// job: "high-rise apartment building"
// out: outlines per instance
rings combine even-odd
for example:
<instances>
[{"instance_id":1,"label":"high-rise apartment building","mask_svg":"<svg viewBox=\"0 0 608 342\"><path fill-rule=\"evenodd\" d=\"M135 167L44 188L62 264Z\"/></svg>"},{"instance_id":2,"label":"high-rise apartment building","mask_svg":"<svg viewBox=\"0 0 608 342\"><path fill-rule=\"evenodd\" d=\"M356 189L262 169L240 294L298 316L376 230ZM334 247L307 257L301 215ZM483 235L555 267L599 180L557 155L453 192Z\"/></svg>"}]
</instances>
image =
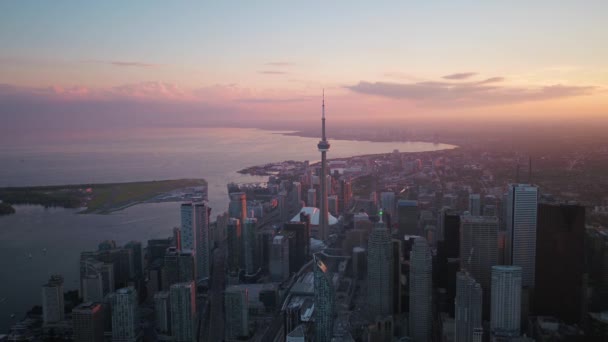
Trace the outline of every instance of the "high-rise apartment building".
<instances>
[{"instance_id":1,"label":"high-rise apartment building","mask_svg":"<svg viewBox=\"0 0 608 342\"><path fill-rule=\"evenodd\" d=\"M195 283L191 281L172 285L170 289L170 303L171 335L176 342L193 342L197 340L196 299L196 290Z\"/></svg>"},{"instance_id":2,"label":"high-rise apartment building","mask_svg":"<svg viewBox=\"0 0 608 342\"><path fill-rule=\"evenodd\" d=\"M522 279L522 267L518 266L500 266L492 266L491 310L491 332L493 336L500 337L516 337L520 335Z\"/></svg>"},{"instance_id":3,"label":"high-rise apartment building","mask_svg":"<svg viewBox=\"0 0 608 342\"><path fill-rule=\"evenodd\" d=\"M64 304L63 281L63 277L60 275L52 275L47 283L42 288L42 299L43 319L44 325L58 322L64 320Z\"/></svg>"},{"instance_id":4,"label":"high-rise apartment building","mask_svg":"<svg viewBox=\"0 0 608 342\"><path fill-rule=\"evenodd\" d=\"M125 288L122 288L109 295L109 299L111 307L112 342L136 342L141 340L141 332L138 314L138 300L137 291L132 287Z\"/></svg>"},{"instance_id":5,"label":"high-rise apartment building","mask_svg":"<svg viewBox=\"0 0 608 342\"><path fill-rule=\"evenodd\" d=\"M368 276L367 287L368 291L367 296L368 310L371 315L372 319L389 315L393 313L393 257L391 236L384 224L380 222L376 224L372 232L369 236L368 246L367 265Z\"/></svg>"},{"instance_id":6,"label":"high-rise apartment building","mask_svg":"<svg viewBox=\"0 0 608 342\"><path fill-rule=\"evenodd\" d=\"M533 288L535 281L535 274L537 223L538 189L536 186L525 184L509 184L506 224L507 232L507 263L522 267L522 283L524 287Z\"/></svg>"},{"instance_id":7,"label":"high-rise apartment building","mask_svg":"<svg viewBox=\"0 0 608 342\"><path fill-rule=\"evenodd\" d=\"M196 244L194 250L196 259L195 266L196 271L195 274L197 280L203 279L207 279L210 277L211 267L211 253L213 245L212 242L212 237L210 231L210 222L211 208L204 202L193 203L194 227L196 231Z\"/></svg>"},{"instance_id":8,"label":"high-rise apartment building","mask_svg":"<svg viewBox=\"0 0 608 342\"><path fill-rule=\"evenodd\" d=\"M431 251L426 240L421 237L416 237L410 253L410 270L409 275L410 285L409 310L410 314L409 319L409 333L414 342L431 341L432 315L432 258Z\"/></svg>"}]
</instances>

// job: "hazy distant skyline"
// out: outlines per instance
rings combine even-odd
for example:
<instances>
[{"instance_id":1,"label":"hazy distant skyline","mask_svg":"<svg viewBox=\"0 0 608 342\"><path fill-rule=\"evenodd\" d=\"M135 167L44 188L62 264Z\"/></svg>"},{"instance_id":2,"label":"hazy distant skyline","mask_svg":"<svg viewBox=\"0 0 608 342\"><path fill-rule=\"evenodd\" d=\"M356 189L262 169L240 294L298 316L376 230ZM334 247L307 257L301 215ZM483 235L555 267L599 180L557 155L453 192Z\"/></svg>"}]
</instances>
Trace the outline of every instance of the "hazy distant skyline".
<instances>
[{"instance_id":1,"label":"hazy distant skyline","mask_svg":"<svg viewBox=\"0 0 608 342\"><path fill-rule=\"evenodd\" d=\"M38 2L0 1L0 115L19 128L59 119L60 123L91 120L102 125L118 125L125 121L157 124L275 120L307 123L319 110L321 88L327 89L328 113L335 121L385 121L397 119L482 118L489 120L561 118L605 118L608 99L608 1L576 1L498 2L444 1L431 4L390 1L360 5L348 1L295 3L278 1L206 3L202 2L118 1L91 2L57 1Z\"/></svg>"}]
</instances>

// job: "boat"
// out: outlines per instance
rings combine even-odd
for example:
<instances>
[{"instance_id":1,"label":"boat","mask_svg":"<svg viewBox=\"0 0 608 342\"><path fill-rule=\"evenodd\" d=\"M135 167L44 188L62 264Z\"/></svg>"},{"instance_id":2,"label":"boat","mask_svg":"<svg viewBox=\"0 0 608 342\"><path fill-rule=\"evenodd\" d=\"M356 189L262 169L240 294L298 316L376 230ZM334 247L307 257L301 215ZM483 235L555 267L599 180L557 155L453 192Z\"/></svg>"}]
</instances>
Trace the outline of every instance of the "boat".
<instances>
[{"instance_id":1,"label":"boat","mask_svg":"<svg viewBox=\"0 0 608 342\"><path fill-rule=\"evenodd\" d=\"M15 318L16 315L14 313L10 315L10 318Z\"/></svg>"}]
</instances>

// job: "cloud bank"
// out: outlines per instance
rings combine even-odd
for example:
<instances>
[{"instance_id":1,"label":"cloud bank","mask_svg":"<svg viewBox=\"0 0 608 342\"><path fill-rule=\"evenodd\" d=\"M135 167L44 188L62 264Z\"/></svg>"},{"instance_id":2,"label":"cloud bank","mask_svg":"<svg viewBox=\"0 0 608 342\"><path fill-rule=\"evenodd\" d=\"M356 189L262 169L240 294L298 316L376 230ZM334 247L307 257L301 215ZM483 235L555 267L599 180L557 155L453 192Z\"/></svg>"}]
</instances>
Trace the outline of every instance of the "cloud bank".
<instances>
[{"instance_id":1,"label":"cloud bank","mask_svg":"<svg viewBox=\"0 0 608 342\"><path fill-rule=\"evenodd\" d=\"M523 87L500 85L504 81L504 77L492 77L479 81L456 82L436 81L430 81L406 83L360 81L356 84L346 86L346 88L356 93L395 99L409 100L418 103L433 106L486 106L511 104L534 101L540 101L587 95L591 95L596 88L591 86L570 86L558 84L536 87ZM454 79L470 78L473 75L454 74L449 76L459 75Z\"/></svg>"}]
</instances>

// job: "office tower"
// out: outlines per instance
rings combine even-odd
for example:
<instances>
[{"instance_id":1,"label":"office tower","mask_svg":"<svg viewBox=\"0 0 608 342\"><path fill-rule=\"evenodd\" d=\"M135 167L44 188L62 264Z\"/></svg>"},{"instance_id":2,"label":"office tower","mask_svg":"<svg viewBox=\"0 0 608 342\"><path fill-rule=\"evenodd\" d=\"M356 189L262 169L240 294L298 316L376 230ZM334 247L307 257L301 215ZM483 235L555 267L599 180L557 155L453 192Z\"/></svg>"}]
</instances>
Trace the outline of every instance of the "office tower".
<instances>
[{"instance_id":1,"label":"office tower","mask_svg":"<svg viewBox=\"0 0 608 342\"><path fill-rule=\"evenodd\" d=\"M256 231L257 219L253 218L246 218L243 225L242 238L242 242L243 248L242 252L244 264L244 268L247 274L253 274L257 269L255 266L255 253L256 235Z\"/></svg>"},{"instance_id":2,"label":"office tower","mask_svg":"<svg viewBox=\"0 0 608 342\"><path fill-rule=\"evenodd\" d=\"M314 262L313 266L314 278L314 301L315 309L314 313L315 317L315 341L322 342L330 342L333 335L333 329L335 306L335 291L332 279L332 275L318 253L313 256Z\"/></svg>"},{"instance_id":3,"label":"office tower","mask_svg":"<svg viewBox=\"0 0 608 342\"><path fill-rule=\"evenodd\" d=\"M521 307L522 279L522 266L492 266L492 273L491 302L491 331L493 336L508 337L514 337L519 336L520 332Z\"/></svg>"},{"instance_id":4,"label":"office tower","mask_svg":"<svg viewBox=\"0 0 608 342\"><path fill-rule=\"evenodd\" d=\"M320 186L320 207L319 230L321 240L325 241L329 238L328 209L328 189L326 180L327 172L327 165L326 154L330 147L330 145L326 138L325 123L325 108L324 95L323 93L322 110L322 140L317 144L318 149L321 153L321 163Z\"/></svg>"},{"instance_id":5,"label":"office tower","mask_svg":"<svg viewBox=\"0 0 608 342\"><path fill-rule=\"evenodd\" d=\"M133 260L134 274L135 278L139 278L143 277L143 265L142 246L141 242L135 241L129 241L123 248L131 250Z\"/></svg>"},{"instance_id":6,"label":"office tower","mask_svg":"<svg viewBox=\"0 0 608 342\"><path fill-rule=\"evenodd\" d=\"M176 342L192 342L197 340L196 317L196 290L195 283L191 281L172 285L170 289L170 303L171 335Z\"/></svg>"},{"instance_id":7,"label":"office tower","mask_svg":"<svg viewBox=\"0 0 608 342\"><path fill-rule=\"evenodd\" d=\"M160 335L170 335L171 330L171 316L170 295L168 291L162 291L164 292L159 292L154 295L154 309L155 313L156 329Z\"/></svg>"},{"instance_id":8,"label":"office tower","mask_svg":"<svg viewBox=\"0 0 608 342\"><path fill-rule=\"evenodd\" d=\"M293 233L293 243L290 243L290 260L292 260L290 267L290 272L297 272L308 260L310 241L308 219L307 215L300 215L300 220L304 220L304 222L290 222L283 225L283 232L288 232Z\"/></svg>"},{"instance_id":9,"label":"office tower","mask_svg":"<svg viewBox=\"0 0 608 342\"><path fill-rule=\"evenodd\" d=\"M76 307L72 311L73 337L73 342L104 342L104 325L103 308L101 303L84 302Z\"/></svg>"},{"instance_id":10,"label":"office tower","mask_svg":"<svg viewBox=\"0 0 608 342\"><path fill-rule=\"evenodd\" d=\"M187 282L191 281L196 280L196 272L195 265L196 255L191 251L184 251L178 252L176 251L178 260L177 265L177 282Z\"/></svg>"},{"instance_id":11,"label":"office tower","mask_svg":"<svg viewBox=\"0 0 608 342\"><path fill-rule=\"evenodd\" d=\"M240 222L244 222L245 218L247 218L247 195L243 192L234 192L229 194L230 199L228 212L230 218L236 218L240 220Z\"/></svg>"},{"instance_id":12,"label":"office tower","mask_svg":"<svg viewBox=\"0 0 608 342\"><path fill-rule=\"evenodd\" d=\"M225 339L228 341L246 337L249 335L249 314L248 289L235 286L229 286L224 292L225 333Z\"/></svg>"},{"instance_id":13,"label":"office tower","mask_svg":"<svg viewBox=\"0 0 608 342\"><path fill-rule=\"evenodd\" d=\"M241 229L240 220L235 218L230 218L227 227L227 267L230 272L238 272L240 267L241 241Z\"/></svg>"},{"instance_id":14,"label":"office tower","mask_svg":"<svg viewBox=\"0 0 608 342\"><path fill-rule=\"evenodd\" d=\"M489 310L492 266L498 265L498 232L499 222L496 217L489 217L465 215L461 216L460 241L460 268L468 271L471 275L482 286L484 297L484 317L488 316Z\"/></svg>"},{"instance_id":15,"label":"office tower","mask_svg":"<svg viewBox=\"0 0 608 342\"><path fill-rule=\"evenodd\" d=\"M101 273L96 274L90 274L85 276L81 279L82 289L82 294L83 302L101 302L104 296L103 285L103 281Z\"/></svg>"},{"instance_id":16,"label":"office tower","mask_svg":"<svg viewBox=\"0 0 608 342\"><path fill-rule=\"evenodd\" d=\"M480 194L469 194L468 205L468 210L471 216L481 216L481 201Z\"/></svg>"},{"instance_id":17,"label":"office tower","mask_svg":"<svg viewBox=\"0 0 608 342\"><path fill-rule=\"evenodd\" d=\"M313 188L312 188L308 190L307 195L307 206L310 207L316 207L316 190Z\"/></svg>"},{"instance_id":18,"label":"office tower","mask_svg":"<svg viewBox=\"0 0 608 342\"><path fill-rule=\"evenodd\" d=\"M173 242L175 241L171 241L171 237L166 239L152 239L148 240L146 249L147 251L146 255L149 263L153 262L155 260L164 258L165 253L168 247L176 247L177 250L181 248ZM178 238L179 242L181 240L180 234L175 234L176 228L174 231L174 238Z\"/></svg>"},{"instance_id":19,"label":"office tower","mask_svg":"<svg viewBox=\"0 0 608 342\"><path fill-rule=\"evenodd\" d=\"M195 264L196 272L196 279L206 279L210 277L211 267L211 256L212 244L210 230L210 221L211 209L205 202L193 203L194 209L194 225L196 232L196 244L194 250L196 258Z\"/></svg>"},{"instance_id":20,"label":"office tower","mask_svg":"<svg viewBox=\"0 0 608 342\"><path fill-rule=\"evenodd\" d=\"M167 291L169 290L170 286L178 282L179 282L179 254L174 247L169 247L166 252L162 269L161 280L162 278L162 290Z\"/></svg>"},{"instance_id":21,"label":"office tower","mask_svg":"<svg viewBox=\"0 0 608 342\"><path fill-rule=\"evenodd\" d=\"M398 232L400 236L409 235L418 235L419 231L418 226L418 205L417 201L403 200L399 200L397 203L397 210L398 224L399 230Z\"/></svg>"},{"instance_id":22,"label":"office tower","mask_svg":"<svg viewBox=\"0 0 608 342\"><path fill-rule=\"evenodd\" d=\"M383 209L384 213L390 214L392 216L396 217L395 212L395 206L396 208L395 199L395 193L393 192L382 192L380 195L382 209Z\"/></svg>"},{"instance_id":23,"label":"office tower","mask_svg":"<svg viewBox=\"0 0 608 342\"><path fill-rule=\"evenodd\" d=\"M536 249L536 268L533 312L537 315L554 316L570 324L580 323L582 318L583 296L583 277L585 270L585 208L579 205L571 204L549 204L539 203L538 208L538 219Z\"/></svg>"},{"instance_id":24,"label":"office tower","mask_svg":"<svg viewBox=\"0 0 608 342\"><path fill-rule=\"evenodd\" d=\"M43 320L45 325L58 322L64 320L64 302L63 281L63 277L60 275L51 275L51 276L47 283L42 286L42 298Z\"/></svg>"},{"instance_id":25,"label":"office tower","mask_svg":"<svg viewBox=\"0 0 608 342\"><path fill-rule=\"evenodd\" d=\"M289 261L289 242L287 237L283 235L276 235L273 240L270 251L270 255L269 268L271 276L272 281L276 281L281 282L289 277L290 268Z\"/></svg>"},{"instance_id":26,"label":"office tower","mask_svg":"<svg viewBox=\"0 0 608 342\"><path fill-rule=\"evenodd\" d=\"M432 257L430 249L427 242L424 238L416 237L410 255L410 268L409 275L410 285L409 308L410 315L409 318L409 329L410 337L416 342L421 341L431 341L432 309Z\"/></svg>"},{"instance_id":27,"label":"office tower","mask_svg":"<svg viewBox=\"0 0 608 342\"><path fill-rule=\"evenodd\" d=\"M391 237L389 231L382 222L378 222L369 237L367 261L367 268L368 272L367 281L367 302L369 305L368 310L372 319L392 314L393 310L393 257Z\"/></svg>"},{"instance_id":28,"label":"office tower","mask_svg":"<svg viewBox=\"0 0 608 342\"><path fill-rule=\"evenodd\" d=\"M117 341L134 342L139 340L141 336L140 324L138 314L138 302L137 291L132 287L128 287L119 289L115 292L109 295L111 306L112 336L112 341Z\"/></svg>"},{"instance_id":29,"label":"office tower","mask_svg":"<svg viewBox=\"0 0 608 342\"><path fill-rule=\"evenodd\" d=\"M400 239L391 239L392 249L392 278L393 300L393 314L399 314L402 312L403 300L403 296L405 292L403 288L405 283L405 278L402 269L403 254L402 253L402 244Z\"/></svg>"},{"instance_id":30,"label":"office tower","mask_svg":"<svg viewBox=\"0 0 608 342\"><path fill-rule=\"evenodd\" d=\"M448 209L443 212L443 227L439 229L442 231L443 240L445 241L445 250L447 258L460 258L460 215L455 210Z\"/></svg>"},{"instance_id":31,"label":"office tower","mask_svg":"<svg viewBox=\"0 0 608 342\"><path fill-rule=\"evenodd\" d=\"M510 184L509 186L506 221L508 242L507 247L507 263L522 267L522 287L534 288L535 278L536 244L538 188L535 186L524 184Z\"/></svg>"},{"instance_id":32,"label":"office tower","mask_svg":"<svg viewBox=\"0 0 608 342\"><path fill-rule=\"evenodd\" d=\"M455 342L474 342L474 334L476 329L482 329L482 289L480 284L465 271L461 271L457 273L456 286L455 309Z\"/></svg>"}]
</instances>

